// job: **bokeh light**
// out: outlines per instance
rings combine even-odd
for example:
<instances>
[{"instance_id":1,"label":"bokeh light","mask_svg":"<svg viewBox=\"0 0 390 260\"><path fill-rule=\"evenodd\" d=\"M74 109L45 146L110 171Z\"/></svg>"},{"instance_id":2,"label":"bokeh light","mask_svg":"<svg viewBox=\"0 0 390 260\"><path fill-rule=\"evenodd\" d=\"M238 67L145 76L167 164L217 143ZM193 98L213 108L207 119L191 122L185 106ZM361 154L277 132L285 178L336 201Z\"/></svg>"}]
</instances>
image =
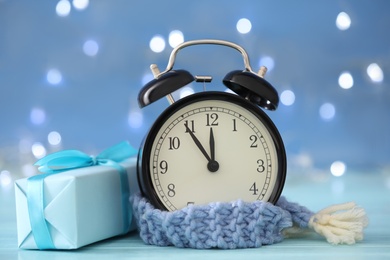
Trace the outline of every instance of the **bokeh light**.
<instances>
[{"instance_id":1,"label":"bokeh light","mask_svg":"<svg viewBox=\"0 0 390 260\"><path fill-rule=\"evenodd\" d=\"M336 25L339 30L345 30L349 29L351 24L351 20L348 14L344 12L340 12L337 17L336 20Z\"/></svg>"},{"instance_id":2,"label":"bokeh light","mask_svg":"<svg viewBox=\"0 0 390 260\"><path fill-rule=\"evenodd\" d=\"M334 105L330 103L323 103L325 104L321 105L319 112L320 116L323 120L328 121L333 119L336 113L336 110Z\"/></svg>"},{"instance_id":3,"label":"bokeh light","mask_svg":"<svg viewBox=\"0 0 390 260\"><path fill-rule=\"evenodd\" d=\"M180 98L182 98L190 95L194 93L194 90L190 87L182 87L184 88L180 89L180 95L179 93Z\"/></svg>"},{"instance_id":4,"label":"bokeh light","mask_svg":"<svg viewBox=\"0 0 390 260\"><path fill-rule=\"evenodd\" d=\"M48 134L48 140L49 144L55 146L61 144L61 140L62 138L60 134L61 133L55 132L57 131L53 131Z\"/></svg>"},{"instance_id":5,"label":"bokeh light","mask_svg":"<svg viewBox=\"0 0 390 260\"><path fill-rule=\"evenodd\" d=\"M8 170L2 170L0 173L0 183L3 188L8 186L12 183L12 179L11 174Z\"/></svg>"},{"instance_id":6,"label":"bokeh light","mask_svg":"<svg viewBox=\"0 0 390 260\"><path fill-rule=\"evenodd\" d=\"M71 10L71 5L69 1L67 0L61 0L57 3L56 7L56 11L57 15L61 17L65 17L69 15Z\"/></svg>"},{"instance_id":7,"label":"bokeh light","mask_svg":"<svg viewBox=\"0 0 390 260\"><path fill-rule=\"evenodd\" d=\"M370 78L373 82L378 83L382 82L384 77L383 72L381 68L378 64L374 63L371 63L367 68L367 73Z\"/></svg>"},{"instance_id":8,"label":"bokeh light","mask_svg":"<svg viewBox=\"0 0 390 260\"><path fill-rule=\"evenodd\" d=\"M142 112L137 109L133 109L135 110L129 112L128 117L128 123L130 127L131 128L136 129L140 128L143 124L143 116Z\"/></svg>"},{"instance_id":9,"label":"bokeh light","mask_svg":"<svg viewBox=\"0 0 390 260\"><path fill-rule=\"evenodd\" d=\"M89 4L89 0L73 0L73 2L72 3L74 8L78 10L83 10L87 8Z\"/></svg>"},{"instance_id":10,"label":"bokeh light","mask_svg":"<svg viewBox=\"0 0 390 260\"><path fill-rule=\"evenodd\" d=\"M291 157L292 165L300 168L309 169L313 167L313 160L310 154L305 152L301 152L301 153L295 155Z\"/></svg>"},{"instance_id":11,"label":"bokeh light","mask_svg":"<svg viewBox=\"0 0 390 260\"><path fill-rule=\"evenodd\" d=\"M340 75L338 81L339 86L344 89L349 89L353 87L354 81L352 75L347 71L340 73Z\"/></svg>"},{"instance_id":12,"label":"bokeh light","mask_svg":"<svg viewBox=\"0 0 390 260\"><path fill-rule=\"evenodd\" d=\"M246 18L241 18L243 19L239 19L236 25L236 28L238 32L242 34L246 34L250 32L252 28L252 25L250 20Z\"/></svg>"},{"instance_id":13,"label":"bokeh light","mask_svg":"<svg viewBox=\"0 0 390 260\"><path fill-rule=\"evenodd\" d=\"M96 56L99 50L99 46L97 42L93 40L87 40L83 45L83 52L88 56Z\"/></svg>"},{"instance_id":14,"label":"bokeh light","mask_svg":"<svg viewBox=\"0 0 390 260\"><path fill-rule=\"evenodd\" d=\"M50 69L47 73L46 78L49 84L53 85L57 85L61 83L62 81L62 76L61 72L57 69L53 68L54 69Z\"/></svg>"},{"instance_id":15,"label":"bokeh light","mask_svg":"<svg viewBox=\"0 0 390 260\"><path fill-rule=\"evenodd\" d=\"M30 113L30 121L35 125L40 125L44 123L46 119L46 113L44 109L37 107L34 108L33 107Z\"/></svg>"},{"instance_id":16,"label":"bokeh light","mask_svg":"<svg viewBox=\"0 0 390 260\"><path fill-rule=\"evenodd\" d=\"M184 42L184 36L182 32L178 30L174 30L170 32L169 37L169 45L173 48L180 44Z\"/></svg>"},{"instance_id":17,"label":"bokeh light","mask_svg":"<svg viewBox=\"0 0 390 260\"><path fill-rule=\"evenodd\" d=\"M260 58L259 63L259 67L264 66L267 68L267 73L273 70L274 66L275 66L275 62L273 58L269 56L264 56Z\"/></svg>"},{"instance_id":18,"label":"bokeh light","mask_svg":"<svg viewBox=\"0 0 390 260\"><path fill-rule=\"evenodd\" d=\"M159 53L163 51L165 48L166 43L165 42L164 38L160 35L155 35L151 40L149 44L150 48L153 52Z\"/></svg>"},{"instance_id":19,"label":"bokeh light","mask_svg":"<svg viewBox=\"0 0 390 260\"><path fill-rule=\"evenodd\" d=\"M345 163L341 161L336 161L332 163L330 169L332 175L338 177L343 176L346 170L346 168L347 168Z\"/></svg>"},{"instance_id":20,"label":"bokeh light","mask_svg":"<svg viewBox=\"0 0 390 260\"><path fill-rule=\"evenodd\" d=\"M46 157L46 148L42 145L43 144L39 142L35 142L32 146L31 148L32 154L36 157L34 158L40 159L44 157L45 155Z\"/></svg>"},{"instance_id":21,"label":"bokeh light","mask_svg":"<svg viewBox=\"0 0 390 260\"><path fill-rule=\"evenodd\" d=\"M285 90L281 93L280 98L281 103L285 105L286 106L290 106L294 104L295 100L295 95L293 91L289 90Z\"/></svg>"}]
</instances>

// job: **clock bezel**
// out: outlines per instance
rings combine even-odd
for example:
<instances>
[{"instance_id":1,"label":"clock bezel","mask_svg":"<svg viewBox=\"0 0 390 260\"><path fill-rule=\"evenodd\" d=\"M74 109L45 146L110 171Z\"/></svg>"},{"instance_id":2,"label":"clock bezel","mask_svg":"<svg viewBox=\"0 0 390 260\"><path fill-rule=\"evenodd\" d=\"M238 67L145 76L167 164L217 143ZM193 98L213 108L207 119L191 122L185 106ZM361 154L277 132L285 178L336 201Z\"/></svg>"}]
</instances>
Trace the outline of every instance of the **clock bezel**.
<instances>
[{"instance_id":1,"label":"clock bezel","mask_svg":"<svg viewBox=\"0 0 390 260\"><path fill-rule=\"evenodd\" d=\"M266 113L257 106L251 103L247 100L237 95L229 93L216 91L210 91L206 92L202 92L190 95L179 100L171 105L165 110L159 116L154 123L142 143L139 150L137 164L137 175L138 181L142 195L146 197L156 208L163 210L168 210L160 199L158 194L153 187L150 165L150 157L153 144L158 132L164 123L177 111L186 106L200 101L211 100L219 100L233 103L242 107L250 112L263 123L268 132L269 132L276 149L276 154L278 161L277 175L274 188L268 200L269 203L275 204L279 198L282 192L286 178L287 162L285 149L283 141L279 132L275 125Z\"/></svg>"}]
</instances>

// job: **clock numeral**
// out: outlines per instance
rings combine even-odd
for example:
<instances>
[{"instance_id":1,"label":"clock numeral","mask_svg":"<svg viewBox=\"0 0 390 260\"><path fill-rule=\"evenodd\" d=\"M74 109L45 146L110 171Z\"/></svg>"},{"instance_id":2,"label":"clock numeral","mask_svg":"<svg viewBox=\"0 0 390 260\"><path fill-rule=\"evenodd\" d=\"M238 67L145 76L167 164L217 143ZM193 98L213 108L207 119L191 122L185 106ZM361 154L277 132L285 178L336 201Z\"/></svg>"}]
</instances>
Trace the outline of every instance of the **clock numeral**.
<instances>
[{"instance_id":1,"label":"clock numeral","mask_svg":"<svg viewBox=\"0 0 390 260\"><path fill-rule=\"evenodd\" d=\"M188 129L192 130L190 131L194 133L195 133L194 126L194 120L190 120L190 122L187 121L189 120L185 120L185 126L187 126L186 129L185 133L188 133Z\"/></svg>"},{"instance_id":2,"label":"clock numeral","mask_svg":"<svg viewBox=\"0 0 390 260\"><path fill-rule=\"evenodd\" d=\"M257 172L261 173L265 171L264 160L260 159L258 160L257 161L258 166L257 168Z\"/></svg>"},{"instance_id":3,"label":"clock numeral","mask_svg":"<svg viewBox=\"0 0 390 260\"><path fill-rule=\"evenodd\" d=\"M233 131L237 131L236 119L233 119Z\"/></svg>"},{"instance_id":4,"label":"clock numeral","mask_svg":"<svg viewBox=\"0 0 390 260\"><path fill-rule=\"evenodd\" d=\"M177 150L180 146L180 139L177 137L169 137L169 150Z\"/></svg>"},{"instance_id":5,"label":"clock numeral","mask_svg":"<svg viewBox=\"0 0 390 260\"><path fill-rule=\"evenodd\" d=\"M255 135L251 135L249 138L249 139L252 143L251 142L250 148L256 148L258 147L257 143L258 137Z\"/></svg>"},{"instance_id":6,"label":"clock numeral","mask_svg":"<svg viewBox=\"0 0 390 260\"><path fill-rule=\"evenodd\" d=\"M207 121L206 126L218 126L218 121L217 123L218 118L218 114L216 113L210 113L212 114L207 113L206 115L207 117Z\"/></svg>"},{"instance_id":7,"label":"clock numeral","mask_svg":"<svg viewBox=\"0 0 390 260\"><path fill-rule=\"evenodd\" d=\"M255 181L250 188L249 191L253 192L252 195L257 195L258 193L258 189Z\"/></svg>"},{"instance_id":8,"label":"clock numeral","mask_svg":"<svg viewBox=\"0 0 390 260\"><path fill-rule=\"evenodd\" d=\"M170 197L174 197L176 194L175 189L175 185L172 183L171 183L167 186L168 190L167 195Z\"/></svg>"},{"instance_id":9,"label":"clock numeral","mask_svg":"<svg viewBox=\"0 0 390 260\"><path fill-rule=\"evenodd\" d=\"M165 174L168 170L168 165L167 161L163 160L162 160L159 165L161 170L160 172L161 174Z\"/></svg>"}]
</instances>

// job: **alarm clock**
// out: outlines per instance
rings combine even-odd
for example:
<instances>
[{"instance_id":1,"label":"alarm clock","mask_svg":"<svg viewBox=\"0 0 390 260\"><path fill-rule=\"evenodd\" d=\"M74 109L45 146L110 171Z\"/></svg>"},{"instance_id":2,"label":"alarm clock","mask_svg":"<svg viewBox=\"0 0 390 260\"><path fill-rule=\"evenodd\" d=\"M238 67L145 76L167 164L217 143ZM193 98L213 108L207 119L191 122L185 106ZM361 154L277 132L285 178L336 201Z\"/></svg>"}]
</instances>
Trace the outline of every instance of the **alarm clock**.
<instances>
[{"instance_id":1,"label":"alarm clock","mask_svg":"<svg viewBox=\"0 0 390 260\"><path fill-rule=\"evenodd\" d=\"M142 108L166 96L170 103L169 107L159 116L150 129L139 150L137 165L137 175L142 194L157 208L170 211L178 210L190 204L200 205L215 202L227 202L239 199L248 202L259 200L275 203L282 192L286 175L286 157L284 145L278 129L262 109L276 110L279 100L278 93L272 85L264 79L266 68L262 66L257 74L252 70L247 52L240 46L234 43L221 40L206 39L184 42L172 50L166 69L161 73L155 64L150 65L155 78L141 89L138 98L139 106ZM211 76L193 75L185 70L172 70L178 51L186 47L200 44L217 45L233 48L242 54L245 69L229 72L223 79L224 84L233 93L218 91L206 91L195 93L175 101L172 95L173 92L194 81L206 84L212 80Z\"/></svg>"}]
</instances>

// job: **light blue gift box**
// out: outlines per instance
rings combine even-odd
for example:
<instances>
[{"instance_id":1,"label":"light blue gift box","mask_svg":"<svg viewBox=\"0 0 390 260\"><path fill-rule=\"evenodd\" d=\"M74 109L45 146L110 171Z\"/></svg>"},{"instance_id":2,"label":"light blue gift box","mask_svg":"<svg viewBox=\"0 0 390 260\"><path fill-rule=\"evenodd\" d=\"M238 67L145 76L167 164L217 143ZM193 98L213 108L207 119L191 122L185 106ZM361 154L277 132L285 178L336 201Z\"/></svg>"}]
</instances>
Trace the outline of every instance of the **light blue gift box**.
<instances>
[{"instance_id":1,"label":"light blue gift box","mask_svg":"<svg viewBox=\"0 0 390 260\"><path fill-rule=\"evenodd\" d=\"M20 179L15 182L16 209L18 237L18 244L20 248L27 249L74 249L115 236L125 234L136 228L129 203L129 195L139 191L136 173L136 157L128 157L120 162L104 159L99 159L100 154L97 159L88 156L89 160L93 166L84 167L68 170L55 170L40 179L41 190L30 183L31 178ZM39 216L39 207L33 204L42 204L42 216ZM134 149L130 152L123 143L120 144L127 149L127 155L134 154ZM36 202L31 202L31 197L35 197ZM37 215L43 219L37 222ZM128 192L123 192L125 186ZM122 175L119 173L122 168Z\"/></svg>"}]
</instances>

